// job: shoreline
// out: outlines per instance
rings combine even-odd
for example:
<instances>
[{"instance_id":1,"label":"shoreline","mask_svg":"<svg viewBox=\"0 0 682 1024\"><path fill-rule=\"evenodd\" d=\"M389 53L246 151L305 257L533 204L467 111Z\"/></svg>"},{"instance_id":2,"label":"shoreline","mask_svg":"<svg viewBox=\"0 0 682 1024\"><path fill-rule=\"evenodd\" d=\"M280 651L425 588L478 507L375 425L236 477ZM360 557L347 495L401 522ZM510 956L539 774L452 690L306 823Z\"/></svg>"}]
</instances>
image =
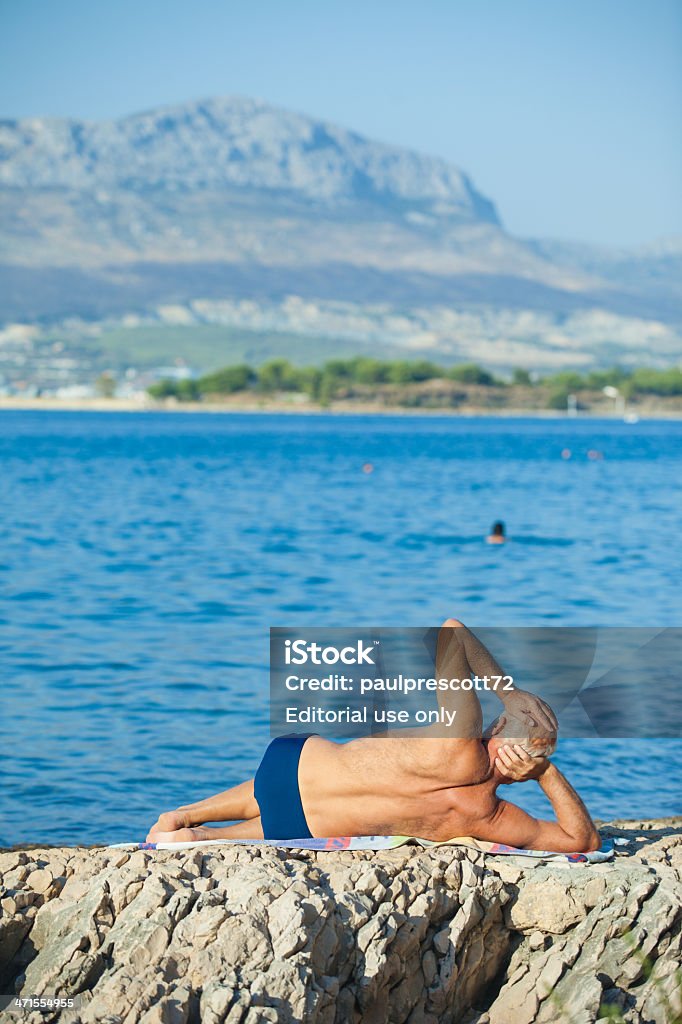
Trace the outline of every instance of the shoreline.
<instances>
[{"instance_id":1,"label":"shoreline","mask_svg":"<svg viewBox=\"0 0 682 1024\"><path fill-rule=\"evenodd\" d=\"M329 416L340 415L425 417L518 419L523 418L566 421L583 420L607 420L627 422L622 414L611 411L582 411L575 415L552 409L486 408L477 406L454 408L407 408L399 406L380 406L368 403L338 403L327 408L283 402L259 403L255 404L178 402L147 402L128 399L98 399L8 398L0 398L0 413L12 411L116 413L248 414L287 414L295 416ZM631 412L638 418L634 422L662 420L682 420L682 410L655 409L650 407Z\"/></svg>"}]
</instances>

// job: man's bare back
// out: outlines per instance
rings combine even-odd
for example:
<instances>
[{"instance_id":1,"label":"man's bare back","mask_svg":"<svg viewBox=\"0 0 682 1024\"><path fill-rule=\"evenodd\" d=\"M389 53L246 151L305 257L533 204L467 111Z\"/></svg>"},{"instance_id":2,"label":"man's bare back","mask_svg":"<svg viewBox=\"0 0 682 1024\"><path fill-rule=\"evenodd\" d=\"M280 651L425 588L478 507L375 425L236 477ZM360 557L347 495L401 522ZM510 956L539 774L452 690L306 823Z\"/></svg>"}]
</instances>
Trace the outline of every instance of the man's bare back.
<instances>
[{"instance_id":1,"label":"man's bare back","mask_svg":"<svg viewBox=\"0 0 682 1024\"><path fill-rule=\"evenodd\" d=\"M490 765L483 743L469 740L426 738L371 737L340 744L313 735L303 746L299 763L299 782L302 805L313 835L413 834L436 841L461 834L466 825L491 813L496 805Z\"/></svg>"}]
</instances>

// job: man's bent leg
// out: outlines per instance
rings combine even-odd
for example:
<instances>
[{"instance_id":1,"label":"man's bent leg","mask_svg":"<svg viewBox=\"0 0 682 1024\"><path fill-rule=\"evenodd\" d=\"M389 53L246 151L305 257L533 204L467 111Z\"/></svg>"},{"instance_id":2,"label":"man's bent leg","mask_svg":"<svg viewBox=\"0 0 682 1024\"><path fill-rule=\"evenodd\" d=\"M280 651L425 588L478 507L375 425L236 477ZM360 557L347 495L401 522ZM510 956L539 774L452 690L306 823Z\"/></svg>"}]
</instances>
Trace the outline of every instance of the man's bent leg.
<instances>
[{"instance_id":1,"label":"man's bent leg","mask_svg":"<svg viewBox=\"0 0 682 1024\"><path fill-rule=\"evenodd\" d=\"M209 821L244 820L254 818L259 815L259 808L254 796L254 780L250 779L245 782L198 802L178 808L179 812L184 812L187 819L185 824L191 826Z\"/></svg>"},{"instance_id":2,"label":"man's bent leg","mask_svg":"<svg viewBox=\"0 0 682 1024\"><path fill-rule=\"evenodd\" d=\"M203 824L208 821L231 821L252 819L260 815L260 810L254 796L254 780L250 779L225 791L192 804L182 806L173 811L164 812L152 827L148 837L149 841L155 841L156 832L170 832Z\"/></svg>"}]
</instances>

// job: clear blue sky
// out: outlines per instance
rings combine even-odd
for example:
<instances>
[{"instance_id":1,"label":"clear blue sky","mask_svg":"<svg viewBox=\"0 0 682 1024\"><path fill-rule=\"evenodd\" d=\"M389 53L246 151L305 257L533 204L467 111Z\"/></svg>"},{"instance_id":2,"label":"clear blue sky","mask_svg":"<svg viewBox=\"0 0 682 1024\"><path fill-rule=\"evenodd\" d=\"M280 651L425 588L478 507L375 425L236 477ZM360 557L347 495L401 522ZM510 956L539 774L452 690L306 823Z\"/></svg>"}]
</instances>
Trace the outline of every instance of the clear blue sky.
<instances>
[{"instance_id":1,"label":"clear blue sky","mask_svg":"<svg viewBox=\"0 0 682 1024\"><path fill-rule=\"evenodd\" d=\"M0 0L0 114L10 117L41 115L108 118L179 101L228 93L250 95L343 124L372 137L444 156L469 172L478 188L495 200L505 224L514 234L632 245L682 231L682 2L669 0L299 0Z\"/></svg>"}]
</instances>

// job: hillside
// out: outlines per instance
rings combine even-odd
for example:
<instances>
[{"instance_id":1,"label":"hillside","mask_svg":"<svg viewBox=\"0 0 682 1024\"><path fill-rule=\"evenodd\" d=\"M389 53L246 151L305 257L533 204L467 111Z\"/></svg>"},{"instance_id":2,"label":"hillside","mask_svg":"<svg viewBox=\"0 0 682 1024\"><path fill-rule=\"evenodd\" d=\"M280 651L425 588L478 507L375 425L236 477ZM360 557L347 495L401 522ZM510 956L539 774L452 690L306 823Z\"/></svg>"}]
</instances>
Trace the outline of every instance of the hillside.
<instances>
[{"instance_id":1,"label":"hillside","mask_svg":"<svg viewBox=\"0 0 682 1024\"><path fill-rule=\"evenodd\" d=\"M287 338L326 338L370 352L378 345L437 353L447 359L474 358L498 368L625 363L669 364L680 348L682 247L676 240L634 252L617 252L547 240L522 240L507 234L493 202L480 193L463 170L441 159L367 139L351 131L251 99L228 97L186 103L103 122L48 118L0 121L0 325L16 322L37 324L47 345L59 324L69 323L68 338L80 344L79 321L102 324L105 333L131 315L164 326L164 307L185 308L186 322L268 334L267 352L288 355ZM201 367L219 366L227 354L202 350ZM306 314L289 315L291 296L302 303ZM181 356L194 364L190 345Z\"/></svg>"},{"instance_id":2,"label":"hillside","mask_svg":"<svg viewBox=\"0 0 682 1024\"><path fill-rule=\"evenodd\" d=\"M299 290L310 294L316 271L340 271L347 298L368 302L368 290L391 299L406 280L412 299L445 300L454 292L459 301L506 303L514 292L514 282L523 282L523 302L534 308L560 304L575 305L577 295L602 292L601 301L623 305L616 281L601 277L599 260L580 264L543 246L514 239L505 233L493 203L479 193L464 172L440 159L365 139L353 132L250 99L228 97L163 108L114 121L92 122L44 118L0 121L0 261L14 268L14 282L37 280L28 268L70 268L73 275L62 278L60 290L79 302L76 269L101 283L104 305L114 300L105 294L130 283L135 291L173 291L177 299L182 264L222 265L226 288L235 270L235 284L272 297L277 288L271 272L258 281L260 269L282 270L289 288L300 278ZM370 290L362 285L362 274L370 267L375 273ZM127 267L126 280L114 271L115 264Z\"/></svg>"}]
</instances>

